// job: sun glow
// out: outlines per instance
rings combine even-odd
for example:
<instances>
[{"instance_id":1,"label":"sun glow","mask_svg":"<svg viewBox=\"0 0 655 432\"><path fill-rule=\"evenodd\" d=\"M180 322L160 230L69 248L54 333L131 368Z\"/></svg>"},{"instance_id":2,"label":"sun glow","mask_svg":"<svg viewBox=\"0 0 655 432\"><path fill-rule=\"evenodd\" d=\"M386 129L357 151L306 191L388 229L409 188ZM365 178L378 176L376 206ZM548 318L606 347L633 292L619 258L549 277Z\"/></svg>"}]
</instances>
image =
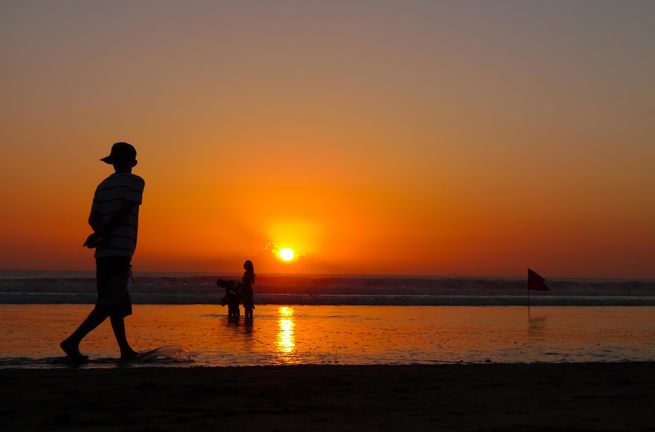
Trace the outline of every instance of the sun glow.
<instances>
[{"instance_id":1,"label":"sun glow","mask_svg":"<svg viewBox=\"0 0 655 432\"><path fill-rule=\"evenodd\" d=\"M289 248L282 248L278 253L279 257L284 261L287 262L293 260L295 254L293 250Z\"/></svg>"}]
</instances>

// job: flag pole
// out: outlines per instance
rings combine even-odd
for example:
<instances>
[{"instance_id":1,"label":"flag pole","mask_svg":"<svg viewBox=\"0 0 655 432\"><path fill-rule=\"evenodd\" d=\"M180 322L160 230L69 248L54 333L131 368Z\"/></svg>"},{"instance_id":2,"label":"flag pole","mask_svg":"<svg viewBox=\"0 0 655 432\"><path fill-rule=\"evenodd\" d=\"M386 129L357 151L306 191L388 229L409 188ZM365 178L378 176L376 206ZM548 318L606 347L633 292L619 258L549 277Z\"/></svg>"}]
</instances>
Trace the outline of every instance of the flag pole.
<instances>
[{"instance_id":1,"label":"flag pole","mask_svg":"<svg viewBox=\"0 0 655 432\"><path fill-rule=\"evenodd\" d=\"M527 285L528 299L528 316L529 322L531 319L531 308L530 295L530 291L529 280Z\"/></svg>"},{"instance_id":2,"label":"flag pole","mask_svg":"<svg viewBox=\"0 0 655 432\"><path fill-rule=\"evenodd\" d=\"M531 318L532 320L530 313L530 285L528 285L528 320L529 322Z\"/></svg>"},{"instance_id":3,"label":"flag pole","mask_svg":"<svg viewBox=\"0 0 655 432\"><path fill-rule=\"evenodd\" d=\"M528 294L528 315L529 321L531 318L531 307L530 290L547 291L549 290L548 287L545 283L545 279L541 276L529 268L528 269L528 280L527 284Z\"/></svg>"}]
</instances>

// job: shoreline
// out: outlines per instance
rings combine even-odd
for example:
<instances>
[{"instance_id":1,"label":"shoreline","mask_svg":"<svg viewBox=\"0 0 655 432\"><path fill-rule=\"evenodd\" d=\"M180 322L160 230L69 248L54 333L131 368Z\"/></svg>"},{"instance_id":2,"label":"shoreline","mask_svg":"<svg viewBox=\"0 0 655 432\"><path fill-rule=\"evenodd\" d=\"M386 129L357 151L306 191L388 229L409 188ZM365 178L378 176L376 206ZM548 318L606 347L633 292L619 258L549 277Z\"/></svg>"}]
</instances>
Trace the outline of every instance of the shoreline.
<instances>
[{"instance_id":1,"label":"shoreline","mask_svg":"<svg viewBox=\"0 0 655 432\"><path fill-rule=\"evenodd\" d=\"M238 430L259 431L329 431L430 430L473 431L484 430L553 431L558 430L655 431L655 362L621 363L551 363L379 366L269 366L237 367L78 369L0 369L0 428L7 431L60 429L118 431Z\"/></svg>"}]
</instances>

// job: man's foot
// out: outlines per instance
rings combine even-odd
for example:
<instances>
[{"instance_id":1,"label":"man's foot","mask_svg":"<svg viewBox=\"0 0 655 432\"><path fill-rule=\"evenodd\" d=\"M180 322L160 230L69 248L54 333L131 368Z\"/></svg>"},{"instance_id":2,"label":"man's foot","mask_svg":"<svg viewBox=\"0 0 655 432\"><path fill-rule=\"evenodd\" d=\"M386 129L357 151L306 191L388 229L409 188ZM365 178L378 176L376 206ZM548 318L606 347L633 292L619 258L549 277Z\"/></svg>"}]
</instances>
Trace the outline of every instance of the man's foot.
<instances>
[{"instance_id":1,"label":"man's foot","mask_svg":"<svg viewBox=\"0 0 655 432\"><path fill-rule=\"evenodd\" d=\"M70 360L76 363L83 363L88 361L89 357L81 354L78 345L74 344L67 340L60 343L60 346Z\"/></svg>"},{"instance_id":2,"label":"man's foot","mask_svg":"<svg viewBox=\"0 0 655 432\"><path fill-rule=\"evenodd\" d=\"M126 362L132 361L136 359L139 355L139 353L133 350L129 350L131 351L122 352L121 355L121 361Z\"/></svg>"}]
</instances>

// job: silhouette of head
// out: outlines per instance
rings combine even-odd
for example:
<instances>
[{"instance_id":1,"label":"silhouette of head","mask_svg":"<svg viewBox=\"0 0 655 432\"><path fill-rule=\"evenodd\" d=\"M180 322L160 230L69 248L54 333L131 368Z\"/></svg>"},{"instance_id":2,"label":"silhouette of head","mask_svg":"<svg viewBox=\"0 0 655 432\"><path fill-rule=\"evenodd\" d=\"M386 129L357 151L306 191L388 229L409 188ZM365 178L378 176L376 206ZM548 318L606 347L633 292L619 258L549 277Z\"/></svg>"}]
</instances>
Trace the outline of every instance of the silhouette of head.
<instances>
[{"instance_id":1,"label":"silhouette of head","mask_svg":"<svg viewBox=\"0 0 655 432\"><path fill-rule=\"evenodd\" d=\"M244 263L243 268L247 271L255 273L254 272L254 266L251 260L246 260Z\"/></svg>"},{"instance_id":2,"label":"silhouette of head","mask_svg":"<svg viewBox=\"0 0 655 432\"><path fill-rule=\"evenodd\" d=\"M134 167L137 163L136 156L136 150L131 144L124 142L118 142L114 143L111 149L110 155L105 157L100 160L108 164L117 165L125 165L130 167Z\"/></svg>"}]
</instances>

